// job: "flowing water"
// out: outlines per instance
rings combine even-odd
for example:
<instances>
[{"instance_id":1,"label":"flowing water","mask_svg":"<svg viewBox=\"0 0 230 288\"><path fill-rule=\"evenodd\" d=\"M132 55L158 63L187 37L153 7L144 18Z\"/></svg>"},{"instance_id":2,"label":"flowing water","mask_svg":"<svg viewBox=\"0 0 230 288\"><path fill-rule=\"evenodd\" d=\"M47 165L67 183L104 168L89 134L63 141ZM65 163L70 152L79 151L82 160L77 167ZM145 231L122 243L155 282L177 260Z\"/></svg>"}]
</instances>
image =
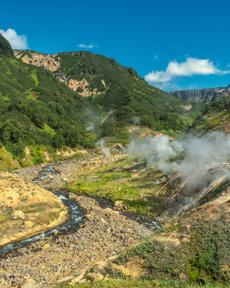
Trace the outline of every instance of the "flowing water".
<instances>
[{"instance_id":1,"label":"flowing water","mask_svg":"<svg viewBox=\"0 0 230 288\"><path fill-rule=\"evenodd\" d=\"M33 242L44 239L44 238L61 233L66 233L66 232L75 230L78 228L84 217L83 212L79 205L73 200L69 198L66 194L64 190L59 190L54 192L53 192L59 199L63 201L69 211L69 216L68 220L64 223L54 228L52 228L46 231L31 237L3 246L0 250L0 255L5 254L19 248L21 248ZM40 174L33 182L38 183L47 178L52 174L58 173L52 165L48 165L44 167Z\"/></svg>"}]
</instances>

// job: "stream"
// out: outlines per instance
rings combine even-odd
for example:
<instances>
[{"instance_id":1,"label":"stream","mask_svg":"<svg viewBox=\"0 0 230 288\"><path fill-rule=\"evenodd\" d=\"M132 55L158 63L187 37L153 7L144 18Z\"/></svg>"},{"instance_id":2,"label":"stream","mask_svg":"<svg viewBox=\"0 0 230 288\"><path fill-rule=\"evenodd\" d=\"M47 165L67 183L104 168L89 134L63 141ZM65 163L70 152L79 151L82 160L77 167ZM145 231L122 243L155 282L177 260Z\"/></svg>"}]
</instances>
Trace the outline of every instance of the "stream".
<instances>
[{"instance_id":1,"label":"stream","mask_svg":"<svg viewBox=\"0 0 230 288\"><path fill-rule=\"evenodd\" d=\"M65 233L69 231L73 231L79 228L80 224L83 220L84 214L82 210L78 204L73 200L69 198L64 190L58 190L56 191L50 191L53 193L64 203L66 207L68 207L69 216L68 220L64 223L56 227L50 229L46 231L30 237L13 243L8 244L0 248L0 255L8 253L16 249L21 248L32 243L43 239L47 237L55 235L61 233ZM51 175L58 173L52 165L48 165L43 168L38 177L33 180L33 183L37 184L43 180L48 178L50 174Z\"/></svg>"}]
</instances>

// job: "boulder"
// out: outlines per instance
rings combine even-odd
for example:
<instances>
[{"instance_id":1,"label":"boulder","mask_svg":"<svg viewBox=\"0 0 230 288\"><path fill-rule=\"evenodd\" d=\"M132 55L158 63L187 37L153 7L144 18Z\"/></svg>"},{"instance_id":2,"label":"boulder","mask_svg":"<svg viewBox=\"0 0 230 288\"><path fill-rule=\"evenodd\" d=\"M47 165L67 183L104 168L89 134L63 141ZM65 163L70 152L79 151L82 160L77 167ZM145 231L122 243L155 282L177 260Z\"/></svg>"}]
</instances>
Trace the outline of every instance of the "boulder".
<instances>
[{"instance_id":1,"label":"boulder","mask_svg":"<svg viewBox=\"0 0 230 288\"><path fill-rule=\"evenodd\" d=\"M12 219L16 220L21 219L19 220L24 220L25 219L25 215L23 211L19 210L16 210L12 212L11 217Z\"/></svg>"}]
</instances>

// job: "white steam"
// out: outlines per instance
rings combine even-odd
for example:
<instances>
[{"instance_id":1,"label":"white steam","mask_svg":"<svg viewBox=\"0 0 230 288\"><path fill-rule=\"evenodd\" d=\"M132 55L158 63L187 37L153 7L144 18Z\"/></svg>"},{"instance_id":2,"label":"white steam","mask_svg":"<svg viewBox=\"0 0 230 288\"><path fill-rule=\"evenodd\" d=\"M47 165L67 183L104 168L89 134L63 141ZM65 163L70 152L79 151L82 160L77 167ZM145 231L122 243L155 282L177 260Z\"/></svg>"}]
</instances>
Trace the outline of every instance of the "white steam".
<instances>
[{"instance_id":1,"label":"white steam","mask_svg":"<svg viewBox=\"0 0 230 288\"><path fill-rule=\"evenodd\" d=\"M144 139L133 139L128 146L128 153L133 156L141 160L145 160L149 166L152 166L168 175L176 173L184 180L192 181L211 169L219 166L223 163L230 162L230 136L226 135L222 132L213 132L201 137L190 135L181 140L171 142L168 136L154 137L148 137Z\"/></svg>"},{"instance_id":2,"label":"white steam","mask_svg":"<svg viewBox=\"0 0 230 288\"><path fill-rule=\"evenodd\" d=\"M111 156L110 149L107 145L106 140L103 138L101 139L97 142L97 145L101 150L104 155L104 156L108 157Z\"/></svg>"}]
</instances>

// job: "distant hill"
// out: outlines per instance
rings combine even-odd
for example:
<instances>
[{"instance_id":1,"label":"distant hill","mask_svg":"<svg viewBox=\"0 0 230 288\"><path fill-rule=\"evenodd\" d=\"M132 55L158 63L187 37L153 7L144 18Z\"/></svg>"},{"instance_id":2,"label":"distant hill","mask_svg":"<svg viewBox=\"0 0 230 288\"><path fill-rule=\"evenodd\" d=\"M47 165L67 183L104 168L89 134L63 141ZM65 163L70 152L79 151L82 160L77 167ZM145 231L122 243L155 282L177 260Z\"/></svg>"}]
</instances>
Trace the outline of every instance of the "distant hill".
<instances>
[{"instance_id":1,"label":"distant hill","mask_svg":"<svg viewBox=\"0 0 230 288\"><path fill-rule=\"evenodd\" d=\"M209 131L220 130L226 131L224 132L226 133L230 133L230 96L226 96L221 98L217 101L214 101L205 106L204 112L199 115L199 116L193 124L193 130L200 131L198 132L205 133Z\"/></svg>"},{"instance_id":2,"label":"distant hill","mask_svg":"<svg viewBox=\"0 0 230 288\"><path fill-rule=\"evenodd\" d=\"M225 87L214 88L202 89L182 90L171 92L171 94L185 101L192 102L201 102L207 104L216 101L218 101L224 97L230 96L230 86Z\"/></svg>"}]
</instances>

